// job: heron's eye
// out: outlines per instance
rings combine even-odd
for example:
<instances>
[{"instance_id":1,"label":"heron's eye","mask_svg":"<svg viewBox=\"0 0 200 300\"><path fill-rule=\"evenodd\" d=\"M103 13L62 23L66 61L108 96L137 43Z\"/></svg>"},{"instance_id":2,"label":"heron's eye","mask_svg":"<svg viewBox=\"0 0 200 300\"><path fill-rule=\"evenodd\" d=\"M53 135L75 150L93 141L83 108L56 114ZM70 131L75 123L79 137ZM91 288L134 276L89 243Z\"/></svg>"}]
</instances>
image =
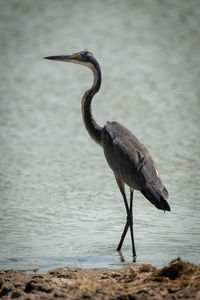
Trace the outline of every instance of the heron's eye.
<instances>
[{"instance_id":1,"label":"heron's eye","mask_svg":"<svg viewBox=\"0 0 200 300\"><path fill-rule=\"evenodd\" d=\"M76 59L80 60L81 58L81 54L74 54L70 57L73 59Z\"/></svg>"}]
</instances>

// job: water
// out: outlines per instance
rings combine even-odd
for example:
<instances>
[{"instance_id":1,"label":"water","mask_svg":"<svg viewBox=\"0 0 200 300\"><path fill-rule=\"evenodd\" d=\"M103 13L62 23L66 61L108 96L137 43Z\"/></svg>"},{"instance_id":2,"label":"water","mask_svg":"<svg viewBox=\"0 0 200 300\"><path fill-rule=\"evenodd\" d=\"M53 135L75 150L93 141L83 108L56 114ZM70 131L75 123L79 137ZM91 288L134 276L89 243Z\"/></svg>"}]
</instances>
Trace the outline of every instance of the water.
<instances>
[{"instance_id":1,"label":"water","mask_svg":"<svg viewBox=\"0 0 200 300\"><path fill-rule=\"evenodd\" d=\"M80 103L83 93L92 84L92 75L89 70L80 66L42 60L43 56L75 52L87 48L95 54L102 67L103 81L101 91L94 97L93 112L98 123L102 125L108 120L116 120L128 127L149 149L155 159L165 184L169 191L169 200L172 211L165 214L155 209L139 192L135 192L134 205L134 228L138 263L151 263L157 266L162 266L177 256L200 264L199 255L200 238L199 195L200 191L199 144L200 132L199 128L200 66L199 58L200 34L199 1L174 0L158 1L153 0L143 1L49 1L33 2L22 0L9 2L0 1L1 59L0 86L1 91L0 106L1 111L0 124L1 145L0 166L0 268L14 268L23 269L38 268L43 271L62 266L91 267L120 267L120 257L115 250L126 219L124 205L111 171L107 165L101 149L89 137L83 125L80 110ZM126 262L131 262L131 247L129 234L123 247L123 255Z\"/></svg>"}]
</instances>

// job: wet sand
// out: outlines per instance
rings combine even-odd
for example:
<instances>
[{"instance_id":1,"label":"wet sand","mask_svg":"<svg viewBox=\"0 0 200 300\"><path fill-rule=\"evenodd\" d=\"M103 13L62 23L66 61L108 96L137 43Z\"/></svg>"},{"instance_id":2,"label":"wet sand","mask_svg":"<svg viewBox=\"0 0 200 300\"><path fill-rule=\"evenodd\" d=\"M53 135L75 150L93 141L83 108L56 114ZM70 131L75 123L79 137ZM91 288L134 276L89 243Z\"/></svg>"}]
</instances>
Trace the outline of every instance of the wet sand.
<instances>
[{"instance_id":1,"label":"wet sand","mask_svg":"<svg viewBox=\"0 0 200 300\"><path fill-rule=\"evenodd\" d=\"M131 299L138 300L153 299L157 300L164 299L200 299L200 267L191 263L185 262L178 258L168 264L169 265L161 269L159 269L151 265L145 264L139 267L131 266L125 269L119 270L98 269L92 270L87 270L76 268L70 268L66 267L51 271L47 274L28 274L24 271L10 270L2 270L0 273L0 298L5 299L11 299L15 298L20 299L100 299L115 299L122 300Z\"/></svg>"}]
</instances>

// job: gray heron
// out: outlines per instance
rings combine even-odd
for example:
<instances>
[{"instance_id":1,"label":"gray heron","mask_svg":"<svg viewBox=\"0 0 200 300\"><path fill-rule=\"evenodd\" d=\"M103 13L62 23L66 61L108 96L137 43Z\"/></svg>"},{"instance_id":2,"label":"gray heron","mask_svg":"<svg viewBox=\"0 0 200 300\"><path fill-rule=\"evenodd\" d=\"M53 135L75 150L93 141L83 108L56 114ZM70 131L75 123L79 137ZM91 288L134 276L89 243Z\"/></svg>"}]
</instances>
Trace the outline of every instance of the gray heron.
<instances>
[{"instance_id":1,"label":"gray heron","mask_svg":"<svg viewBox=\"0 0 200 300\"><path fill-rule=\"evenodd\" d=\"M92 70L94 77L94 81L92 87L85 92L82 101L82 107L81 105L83 120L86 128L90 136L98 145L102 147L107 161L114 174L115 177L124 201L127 217L126 223L118 245L117 250L120 251L127 232L130 226L131 241L132 243L132 254L135 259L136 254L133 231L133 194L134 190L138 190L158 209L165 211L170 211L170 207L167 201L168 197L168 192L161 180L160 176L153 159L146 147L142 144L134 134L118 122L107 122L104 127L99 126L93 117L91 109L92 100L95 94L99 91L101 84L101 70L98 62L91 52L87 51L82 51L69 55L63 55L43 57L46 59L73 63L85 66ZM125 184L130 188L130 202L128 203L125 191Z\"/></svg>"}]
</instances>

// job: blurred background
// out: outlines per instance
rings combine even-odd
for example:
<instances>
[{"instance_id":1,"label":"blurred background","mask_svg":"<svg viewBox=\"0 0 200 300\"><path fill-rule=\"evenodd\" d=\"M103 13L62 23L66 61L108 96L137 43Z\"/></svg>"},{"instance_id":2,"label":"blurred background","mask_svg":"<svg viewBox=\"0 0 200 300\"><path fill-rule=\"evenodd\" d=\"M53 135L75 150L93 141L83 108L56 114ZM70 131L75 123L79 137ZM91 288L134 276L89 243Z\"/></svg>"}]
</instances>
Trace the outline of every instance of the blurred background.
<instances>
[{"instance_id":1,"label":"blurred background","mask_svg":"<svg viewBox=\"0 0 200 300\"><path fill-rule=\"evenodd\" d=\"M112 0L108 1L76 0L50 0L34 1L20 0L6 1L0 0L0 55L1 59L0 82L0 268L12 268L23 269L38 268L43 271L62 266L91 267L119 267L120 257L116 250L126 218L124 204L113 175L106 162L102 150L90 138L84 127L80 110L82 96L92 83L92 73L89 69L76 65L43 60L44 56L72 53L87 49L93 53L101 65L103 81L101 91L94 97L93 110L94 117L101 126L108 120L120 122L131 130L149 149L156 162L163 181L169 192L169 201L172 211L164 214L151 205L138 191L134 195L134 227L137 256L137 263L150 263L158 266L162 266L178 256L189 261L200 263L199 256L200 238L199 234L200 224L199 208L200 156L199 138L200 96L200 2L196 0ZM131 237L127 235L122 252L126 262L131 262Z\"/></svg>"}]
</instances>

